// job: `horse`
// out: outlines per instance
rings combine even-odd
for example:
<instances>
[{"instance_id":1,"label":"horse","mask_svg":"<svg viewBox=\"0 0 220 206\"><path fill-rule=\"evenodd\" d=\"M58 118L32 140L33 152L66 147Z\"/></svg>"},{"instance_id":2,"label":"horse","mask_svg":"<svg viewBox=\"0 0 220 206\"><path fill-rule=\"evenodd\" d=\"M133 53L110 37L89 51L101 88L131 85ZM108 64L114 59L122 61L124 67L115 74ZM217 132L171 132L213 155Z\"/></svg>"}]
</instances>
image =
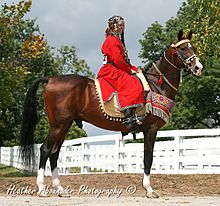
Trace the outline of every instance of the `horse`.
<instances>
[{"instance_id":1,"label":"horse","mask_svg":"<svg viewBox=\"0 0 220 206\"><path fill-rule=\"evenodd\" d=\"M94 83L94 79L74 74L67 75L44 77L35 80L30 87L27 93L24 105L21 129L20 145L23 161L26 162L34 159L34 153L30 151L34 143L34 132L37 122L37 118L36 97L38 88L40 83L45 83L46 85L44 89L43 98L46 112L48 117L49 127L48 135L40 148L40 159L39 168L37 176L38 194L43 196L43 191L45 186L44 181L44 174L46 162L49 157L52 175L52 184L58 191L63 191L58 174L57 162L61 146L70 127L74 120L79 127L82 127L82 120L101 128L114 131L120 131L125 133L129 133L127 128L121 121L113 121L105 117L101 110ZM177 93L180 82L182 71L186 71L196 76L201 76L203 67L196 55L194 48L190 42L192 35L192 31L188 32L186 36L183 35L183 30L180 30L177 35L177 40L167 47L160 59L154 63L148 70L143 73L149 85L151 90L173 100ZM164 120L157 116L151 114L147 114L139 127L144 136L144 163L143 186L146 191L146 196L152 198L157 198L160 196L152 189L150 181L150 174L153 158L153 150L157 132L165 123Z\"/></svg>"}]
</instances>

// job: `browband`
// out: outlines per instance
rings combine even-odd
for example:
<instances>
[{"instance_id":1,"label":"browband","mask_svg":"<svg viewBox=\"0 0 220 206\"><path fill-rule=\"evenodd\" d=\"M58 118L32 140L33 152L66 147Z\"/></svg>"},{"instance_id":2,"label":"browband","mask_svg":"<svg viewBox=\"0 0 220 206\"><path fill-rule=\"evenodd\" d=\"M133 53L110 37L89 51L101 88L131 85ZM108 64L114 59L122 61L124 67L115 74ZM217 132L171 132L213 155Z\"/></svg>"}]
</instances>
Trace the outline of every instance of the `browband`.
<instances>
[{"instance_id":1,"label":"browband","mask_svg":"<svg viewBox=\"0 0 220 206\"><path fill-rule=\"evenodd\" d=\"M189 39L184 39L180 41L175 44L171 44L171 47L176 48L182 44L187 43L191 42L190 41Z\"/></svg>"}]
</instances>

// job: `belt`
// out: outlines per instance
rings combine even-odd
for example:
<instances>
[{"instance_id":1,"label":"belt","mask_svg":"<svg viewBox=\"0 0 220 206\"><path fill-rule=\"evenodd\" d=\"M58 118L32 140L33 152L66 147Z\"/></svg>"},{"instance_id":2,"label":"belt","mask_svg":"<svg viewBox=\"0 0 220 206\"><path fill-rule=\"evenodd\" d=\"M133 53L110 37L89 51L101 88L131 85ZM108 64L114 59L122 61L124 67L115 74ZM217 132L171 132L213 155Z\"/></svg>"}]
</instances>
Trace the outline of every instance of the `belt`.
<instances>
[{"instance_id":1,"label":"belt","mask_svg":"<svg viewBox=\"0 0 220 206\"><path fill-rule=\"evenodd\" d=\"M105 64L110 64L114 66L115 66L114 62L108 62Z\"/></svg>"}]
</instances>

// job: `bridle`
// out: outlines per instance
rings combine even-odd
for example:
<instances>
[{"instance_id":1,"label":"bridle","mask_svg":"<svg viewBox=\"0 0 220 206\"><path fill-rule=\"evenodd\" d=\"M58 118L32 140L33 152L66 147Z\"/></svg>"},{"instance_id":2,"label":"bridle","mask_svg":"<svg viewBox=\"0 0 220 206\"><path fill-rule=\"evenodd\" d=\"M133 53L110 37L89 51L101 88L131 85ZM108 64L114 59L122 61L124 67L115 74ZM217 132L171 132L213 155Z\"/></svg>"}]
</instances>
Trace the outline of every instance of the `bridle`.
<instances>
[{"instance_id":1,"label":"bridle","mask_svg":"<svg viewBox=\"0 0 220 206\"><path fill-rule=\"evenodd\" d=\"M163 55L167 63L168 63L174 68L179 71L182 79L182 71L185 71L189 72L189 69L190 71L192 61L193 61L198 58L195 54L194 54L187 58L185 60L182 54L181 56L181 53L177 48L181 45L185 43L190 43L190 40L188 39L183 39L175 44L171 44L171 47L176 49L176 53L177 55L184 65L184 67L182 68L180 68L175 65L171 62L170 62L166 56L166 55L165 51ZM168 79L165 76L158 68L154 62L153 64L154 68L156 69L160 76L160 78L163 78L166 83L173 89L176 91L178 91L178 89L170 83Z\"/></svg>"},{"instance_id":2,"label":"bridle","mask_svg":"<svg viewBox=\"0 0 220 206\"><path fill-rule=\"evenodd\" d=\"M164 58L171 66L180 71L187 70L185 71L189 71L191 62L198 57L194 54L189 57L186 59L185 59L180 55L178 51L176 52L178 56L181 60L185 66L184 68L180 68L176 66L171 62L167 59L165 52L164 53Z\"/></svg>"},{"instance_id":3,"label":"bridle","mask_svg":"<svg viewBox=\"0 0 220 206\"><path fill-rule=\"evenodd\" d=\"M164 53L164 57L167 62L175 68L180 71L187 70L185 71L189 71L190 70L190 66L193 61L198 58L195 54L194 54L189 57L185 59L182 54L182 53L184 53L177 49L180 45L181 45L185 43L190 43L190 40L188 39L184 39L182 40L181 40L175 44L171 44L171 47L175 49L176 49L176 53L177 55L184 65L184 67L183 68L179 68L177 67L168 60L165 54L165 51Z\"/></svg>"}]
</instances>

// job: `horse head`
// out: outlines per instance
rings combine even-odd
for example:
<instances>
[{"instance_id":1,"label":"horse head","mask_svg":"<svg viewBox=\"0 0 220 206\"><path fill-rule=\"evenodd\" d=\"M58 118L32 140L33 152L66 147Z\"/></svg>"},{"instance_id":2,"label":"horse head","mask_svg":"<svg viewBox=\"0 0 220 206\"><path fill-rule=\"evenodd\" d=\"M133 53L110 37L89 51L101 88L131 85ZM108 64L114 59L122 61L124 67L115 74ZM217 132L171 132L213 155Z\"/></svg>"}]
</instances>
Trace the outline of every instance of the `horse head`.
<instances>
[{"instance_id":1,"label":"horse head","mask_svg":"<svg viewBox=\"0 0 220 206\"><path fill-rule=\"evenodd\" d=\"M172 58L172 59L177 62L174 62L175 66L182 69L180 70L184 70L190 72L194 75L196 76L200 76L202 73L203 66L200 62L199 58L196 56L194 47L192 46L190 42L192 35L192 31L191 29L185 38L183 35L183 30L181 29L178 34L178 41L175 42L171 44L171 46L169 50L171 54Z\"/></svg>"}]
</instances>

